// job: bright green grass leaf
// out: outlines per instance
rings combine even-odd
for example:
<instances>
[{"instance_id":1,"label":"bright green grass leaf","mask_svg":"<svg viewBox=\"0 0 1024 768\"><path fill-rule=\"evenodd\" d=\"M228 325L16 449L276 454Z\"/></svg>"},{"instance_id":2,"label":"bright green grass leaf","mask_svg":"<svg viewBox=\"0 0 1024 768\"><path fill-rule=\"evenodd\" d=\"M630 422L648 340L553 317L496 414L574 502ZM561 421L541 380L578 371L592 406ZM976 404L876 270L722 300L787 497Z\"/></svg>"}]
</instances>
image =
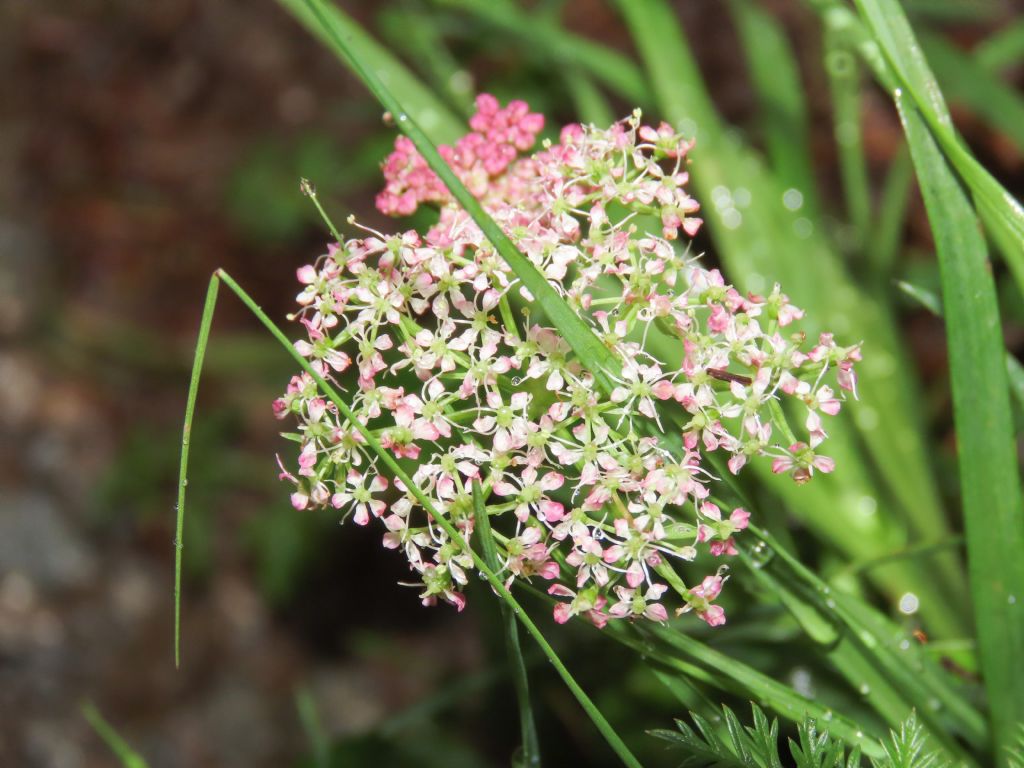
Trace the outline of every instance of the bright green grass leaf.
<instances>
[{"instance_id":1,"label":"bright green grass leaf","mask_svg":"<svg viewBox=\"0 0 1024 768\"><path fill-rule=\"evenodd\" d=\"M820 225L785 204L784 190L752 152L724 124L714 108L671 8L660 0L618 0L618 4L644 61L663 116L698 137L693 154L692 177L718 252L731 277L742 290L765 291L777 279L796 304L806 309L811 330L828 328L841 336L864 339L865 358L860 373L860 403L854 406L856 425L889 489L916 535L926 540L943 538L948 532L922 442L915 381L904 360L908 359L886 310L855 285L823 236ZM836 420L830 428L830 450L843 455L842 471L800 488L763 477L799 515L844 552L873 550L878 554L891 550L899 534L891 531L895 516L864 514L865 506L884 506L871 482L856 483L856 472L865 470L858 443L849 422ZM874 574L881 588L890 590L910 577L915 588L936 593L927 603L927 620L937 635L956 636L962 633L956 607L963 581L954 558L940 558L941 571L937 579L932 569L917 565L900 568L899 580ZM749 197L745 208L736 204L734 194L742 189ZM721 190L731 193L724 202Z\"/></svg>"},{"instance_id":2,"label":"bright green grass leaf","mask_svg":"<svg viewBox=\"0 0 1024 768\"><path fill-rule=\"evenodd\" d=\"M148 764L142 756L137 753L103 717L94 704L88 702L82 705L81 710L83 715L95 731L99 735L114 754L123 768L148 768Z\"/></svg>"},{"instance_id":3,"label":"bright green grass leaf","mask_svg":"<svg viewBox=\"0 0 1024 768\"><path fill-rule=\"evenodd\" d=\"M362 60L371 63L373 74L380 80L400 99L408 113L414 116L424 133L436 143L453 141L465 132L465 125L447 108L396 58L375 40L352 19L335 6L321 3L319 19L304 0L278 0L282 5L328 48L340 57L344 57L341 41Z\"/></svg>"},{"instance_id":4,"label":"bright green grass leaf","mask_svg":"<svg viewBox=\"0 0 1024 768\"><path fill-rule=\"evenodd\" d=\"M520 721L522 756L522 765L526 768L532 768L541 764L540 749L530 698L526 664L521 649L516 618L510 606L502 601L501 606L507 652L517 699ZM495 574L502 570L491 529L489 515L485 505L484 494L479 481L474 478L472 486L475 525L474 532L478 537L485 561Z\"/></svg>"},{"instance_id":5,"label":"bright green grass leaf","mask_svg":"<svg viewBox=\"0 0 1024 768\"><path fill-rule=\"evenodd\" d=\"M811 162L808 112L798 65L792 48L781 25L752 0L730 0L728 6L735 24L748 65L748 70L758 101L761 125L766 152L772 169L781 184L788 189L795 189L802 195L805 209L810 219L818 219L818 195Z\"/></svg>"},{"instance_id":6,"label":"bright green grass leaf","mask_svg":"<svg viewBox=\"0 0 1024 768\"><path fill-rule=\"evenodd\" d=\"M973 54L977 64L989 71L994 73L1018 64L1024 61L1024 19L1020 19L995 32L975 48Z\"/></svg>"},{"instance_id":7,"label":"bright green grass leaf","mask_svg":"<svg viewBox=\"0 0 1024 768\"><path fill-rule=\"evenodd\" d=\"M992 719L997 757L1011 745L1016 725L1024 719L1024 655L1010 650L1024 648L1024 511L1013 433L1003 344L995 290L985 246L968 199L913 104L896 97L934 234L940 266L945 311L971 590L973 598L980 659Z\"/></svg>"},{"instance_id":8,"label":"bright green grass leaf","mask_svg":"<svg viewBox=\"0 0 1024 768\"><path fill-rule=\"evenodd\" d=\"M979 116L1013 142L1019 152L1024 153L1024 98L1014 89L991 74L971 57L938 35L923 32L920 36L921 44L946 94L951 101L960 103Z\"/></svg>"}]
</instances>

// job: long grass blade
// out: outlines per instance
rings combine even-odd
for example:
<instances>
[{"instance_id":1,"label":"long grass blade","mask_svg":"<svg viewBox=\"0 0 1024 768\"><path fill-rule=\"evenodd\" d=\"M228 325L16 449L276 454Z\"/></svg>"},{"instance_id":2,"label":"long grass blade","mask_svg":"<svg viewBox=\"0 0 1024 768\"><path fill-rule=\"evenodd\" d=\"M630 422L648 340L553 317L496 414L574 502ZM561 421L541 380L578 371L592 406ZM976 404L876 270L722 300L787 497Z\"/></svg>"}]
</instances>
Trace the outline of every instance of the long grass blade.
<instances>
[{"instance_id":1,"label":"long grass blade","mask_svg":"<svg viewBox=\"0 0 1024 768\"><path fill-rule=\"evenodd\" d=\"M509 604L500 603L504 627L507 652L517 699L520 723L523 766L541 766L541 756L535 721L530 699L527 668L521 649L516 618ZM482 489L478 480L473 480L473 493L475 532L478 537L484 560L493 572L498 573L501 569L496 546L491 530L489 515L486 508Z\"/></svg>"},{"instance_id":2,"label":"long grass blade","mask_svg":"<svg viewBox=\"0 0 1024 768\"><path fill-rule=\"evenodd\" d=\"M1013 432L1003 343L995 287L988 261L986 245L978 229L970 203L915 106L897 95L897 101L935 238L940 269L950 361L963 510L980 661L992 720L996 759L1005 763L1005 751L1012 745L1017 724L1024 719L1024 654L1008 650L1024 648L1024 535L1024 512Z\"/></svg>"},{"instance_id":3,"label":"long grass blade","mask_svg":"<svg viewBox=\"0 0 1024 768\"><path fill-rule=\"evenodd\" d=\"M219 283L218 277L214 274L209 283L198 334L185 411L180 459L178 491L176 511L174 608L174 648L175 666L180 667L181 649L181 588L184 526L187 478L191 432L202 367L216 305Z\"/></svg>"},{"instance_id":4,"label":"long grass blade","mask_svg":"<svg viewBox=\"0 0 1024 768\"><path fill-rule=\"evenodd\" d=\"M262 310L231 276L219 269L215 276L233 292L271 334L288 352L300 367L313 378L322 392L337 407L339 412L362 436L368 449L372 450L394 477L400 480L438 526L445 530L454 542L459 542L473 561L475 569L484 577L503 601L510 606L516 618L534 640L585 712L619 758L630 768L642 768L640 763L600 711L579 685L536 625L512 594L506 588L501 580L476 551L467 545L463 536L448 519L437 510L430 499L418 486L390 453L381 446L375 434L356 417L338 391L318 373L294 347L286 335Z\"/></svg>"},{"instance_id":5,"label":"long grass blade","mask_svg":"<svg viewBox=\"0 0 1024 768\"><path fill-rule=\"evenodd\" d=\"M372 62L374 76L385 83L402 101L408 113L415 115L420 128L436 143L453 141L465 132L464 123L433 95L431 91L396 58L377 42L354 20L335 6L320 3L318 13L314 13L305 0L278 0L287 10L329 49L344 60L347 51L352 51L363 61Z\"/></svg>"}]
</instances>

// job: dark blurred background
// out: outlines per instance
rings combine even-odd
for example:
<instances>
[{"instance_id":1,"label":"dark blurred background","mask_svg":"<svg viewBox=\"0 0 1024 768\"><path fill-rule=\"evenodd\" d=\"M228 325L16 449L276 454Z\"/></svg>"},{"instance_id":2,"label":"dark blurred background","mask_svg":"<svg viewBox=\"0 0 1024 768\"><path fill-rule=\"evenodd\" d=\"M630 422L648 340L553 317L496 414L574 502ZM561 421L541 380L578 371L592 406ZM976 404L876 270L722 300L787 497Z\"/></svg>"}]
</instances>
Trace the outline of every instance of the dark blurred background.
<instances>
[{"instance_id":1,"label":"dark blurred background","mask_svg":"<svg viewBox=\"0 0 1024 768\"><path fill-rule=\"evenodd\" d=\"M381 124L379 108L337 62L271 0L249 1L4 0L0 10L0 422L0 766L112 766L113 758L80 713L90 700L153 766L274 766L303 764L322 738L334 742L337 765L508 765L517 727L487 600L474 600L466 614L420 607L414 591L394 584L405 575L400 557L380 549L378 532L339 526L327 515L294 512L276 479L275 452L287 450L269 406L292 372L291 363L230 295L222 291L192 443L191 505L185 538L184 665L176 672L171 655L174 499L181 420L194 339L209 274L225 266L277 320L293 306L295 269L324 251L326 232L299 191L300 176L312 178L337 222L352 213L371 225L386 225L371 207L378 166L393 137ZM457 68L447 84L456 100L482 88L527 99L557 123L573 119L569 99L540 64L513 42L487 42L476 23L453 13L433 12ZM716 0L677 4L721 111L742 128L755 110L733 30ZM804 61L820 181L840 209L828 93L823 78L818 22L797 2L765 3L783 20ZM629 690L654 702L649 712L618 712L638 729L670 725L671 703L648 676L614 664L616 651L588 638L573 665L609 707ZM536 676L546 743L594 766L609 758L564 690L544 670ZM909 306L904 318L941 432L948 427L941 324ZM428 8L419 2L341 3L390 47L415 62L410 30ZM1024 162L1010 142L960 111L959 124L978 155L1003 182L1021 194ZM882 175L901 137L886 95L872 90L865 107L866 147L875 173ZM955 44L965 47L1015 18L1012 3L994 3L979 13L930 16ZM627 52L622 25L601 1L573 0L561 12L567 26ZM923 208L914 197L904 243L910 254L929 250ZM1022 344L1019 297L1006 297L1009 345ZM935 286L931 260L908 260L917 282Z\"/></svg>"}]
</instances>

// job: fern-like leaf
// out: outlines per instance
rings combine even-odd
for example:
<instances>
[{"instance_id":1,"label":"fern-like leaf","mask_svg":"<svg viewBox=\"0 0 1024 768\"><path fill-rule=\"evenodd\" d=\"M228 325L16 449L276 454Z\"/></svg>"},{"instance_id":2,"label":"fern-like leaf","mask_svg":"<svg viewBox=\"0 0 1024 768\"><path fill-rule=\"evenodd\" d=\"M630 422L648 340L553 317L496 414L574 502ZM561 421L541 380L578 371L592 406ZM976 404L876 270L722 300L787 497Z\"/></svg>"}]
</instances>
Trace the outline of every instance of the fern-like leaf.
<instances>
[{"instance_id":1,"label":"fern-like leaf","mask_svg":"<svg viewBox=\"0 0 1024 768\"><path fill-rule=\"evenodd\" d=\"M951 763L930 747L926 734L918 721L915 713L911 712L910 716L902 723L898 731L892 731L890 740L882 744L886 757L881 759L872 759L873 768L948 768Z\"/></svg>"}]
</instances>

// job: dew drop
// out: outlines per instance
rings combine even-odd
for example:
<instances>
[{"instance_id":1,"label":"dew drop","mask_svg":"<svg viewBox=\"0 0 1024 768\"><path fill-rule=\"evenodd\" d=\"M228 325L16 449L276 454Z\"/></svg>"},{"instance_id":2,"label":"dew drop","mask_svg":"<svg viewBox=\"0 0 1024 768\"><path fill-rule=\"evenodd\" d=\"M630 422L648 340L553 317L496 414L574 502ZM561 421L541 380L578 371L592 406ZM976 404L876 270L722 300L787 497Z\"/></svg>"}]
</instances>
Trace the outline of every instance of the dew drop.
<instances>
[{"instance_id":1,"label":"dew drop","mask_svg":"<svg viewBox=\"0 0 1024 768\"><path fill-rule=\"evenodd\" d=\"M870 686L866 683L862 683L858 690L862 696L866 696L870 694Z\"/></svg>"},{"instance_id":2,"label":"dew drop","mask_svg":"<svg viewBox=\"0 0 1024 768\"><path fill-rule=\"evenodd\" d=\"M182 485L183 487L188 485L188 480L187 478L182 480Z\"/></svg>"},{"instance_id":3,"label":"dew drop","mask_svg":"<svg viewBox=\"0 0 1024 768\"><path fill-rule=\"evenodd\" d=\"M942 706L941 702L936 698L930 698L928 701L928 706L931 710L936 711L940 710Z\"/></svg>"},{"instance_id":4,"label":"dew drop","mask_svg":"<svg viewBox=\"0 0 1024 768\"><path fill-rule=\"evenodd\" d=\"M911 644L909 640L903 639L899 644L899 648L904 651L909 650Z\"/></svg>"},{"instance_id":5,"label":"dew drop","mask_svg":"<svg viewBox=\"0 0 1024 768\"><path fill-rule=\"evenodd\" d=\"M407 114L405 113L401 113L397 118L399 122L407 122L409 118Z\"/></svg>"},{"instance_id":6,"label":"dew drop","mask_svg":"<svg viewBox=\"0 0 1024 768\"><path fill-rule=\"evenodd\" d=\"M864 734L862 731L858 730L857 732L856 730L855 737L858 739L862 739L864 738Z\"/></svg>"},{"instance_id":7,"label":"dew drop","mask_svg":"<svg viewBox=\"0 0 1024 768\"><path fill-rule=\"evenodd\" d=\"M835 601L832 599L828 599L826 602L826 606L831 609L835 609L836 605Z\"/></svg>"},{"instance_id":8,"label":"dew drop","mask_svg":"<svg viewBox=\"0 0 1024 768\"><path fill-rule=\"evenodd\" d=\"M908 592L900 597L898 606L901 613L908 615L916 613L919 607L919 599L914 593Z\"/></svg>"},{"instance_id":9,"label":"dew drop","mask_svg":"<svg viewBox=\"0 0 1024 768\"><path fill-rule=\"evenodd\" d=\"M486 580L487 578L486 574L482 571L478 571L477 575L480 580Z\"/></svg>"},{"instance_id":10,"label":"dew drop","mask_svg":"<svg viewBox=\"0 0 1024 768\"><path fill-rule=\"evenodd\" d=\"M831 721L833 718L833 713L831 710L827 710L823 713L822 718L826 721Z\"/></svg>"},{"instance_id":11,"label":"dew drop","mask_svg":"<svg viewBox=\"0 0 1024 768\"><path fill-rule=\"evenodd\" d=\"M803 194L797 188L791 188L786 190L783 196L783 204L788 210L795 211L800 209L803 205Z\"/></svg>"},{"instance_id":12,"label":"dew drop","mask_svg":"<svg viewBox=\"0 0 1024 768\"><path fill-rule=\"evenodd\" d=\"M1015 595L1009 595L1007 599L1008 604L1012 605L1016 605L1017 599Z\"/></svg>"},{"instance_id":13,"label":"dew drop","mask_svg":"<svg viewBox=\"0 0 1024 768\"><path fill-rule=\"evenodd\" d=\"M763 541L756 544L751 553L752 566L756 569L760 569L766 566L774 556L774 550Z\"/></svg>"}]
</instances>

